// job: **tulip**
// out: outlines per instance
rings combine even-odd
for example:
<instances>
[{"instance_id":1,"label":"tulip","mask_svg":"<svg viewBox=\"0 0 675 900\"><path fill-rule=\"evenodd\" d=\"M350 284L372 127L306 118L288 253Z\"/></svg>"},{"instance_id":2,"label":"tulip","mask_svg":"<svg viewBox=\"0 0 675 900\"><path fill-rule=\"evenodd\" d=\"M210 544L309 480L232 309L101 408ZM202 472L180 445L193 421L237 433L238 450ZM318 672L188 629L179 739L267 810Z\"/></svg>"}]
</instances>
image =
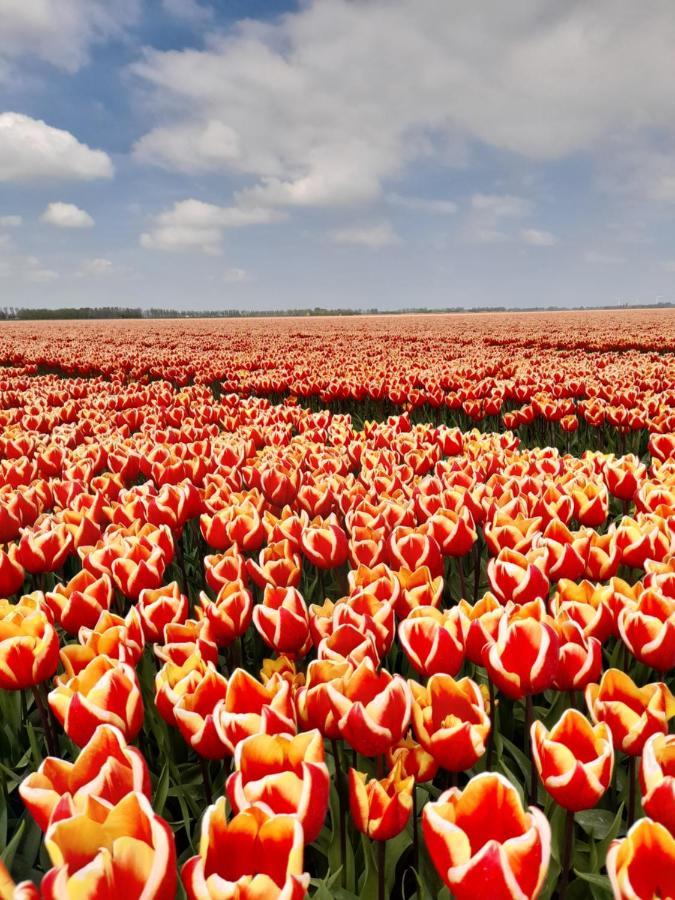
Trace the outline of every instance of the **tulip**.
<instances>
[{"instance_id":1,"label":"tulip","mask_svg":"<svg viewBox=\"0 0 675 900\"><path fill-rule=\"evenodd\" d=\"M429 678L426 688L412 680L409 684L413 697L412 710L412 723L416 738L424 749L431 754L438 765L452 772L463 771L473 766L485 751L486 742L490 729L490 720L481 691L477 684L466 677L456 682L450 675L436 674Z\"/></svg>"},{"instance_id":2,"label":"tulip","mask_svg":"<svg viewBox=\"0 0 675 900\"><path fill-rule=\"evenodd\" d=\"M440 546L434 537L416 528L400 525L393 529L387 541L387 554L390 566L395 569L405 568L411 571L424 567L428 568L433 578L443 575L443 559Z\"/></svg>"},{"instance_id":3,"label":"tulip","mask_svg":"<svg viewBox=\"0 0 675 900\"><path fill-rule=\"evenodd\" d=\"M216 731L220 740L230 755L234 754L237 744L246 737L253 734L294 734L296 730L295 711L289 683L279 676L273 676L264 686L243 669L239 668L234 670L229 680L225 698L218 703L214 711Z\"/></svg>"},{"instance_id":4,"label":"tulip","mask_svg":"<svg viewBox=\"0 0 675 900\"><path fill-rule=\"evenodd\" d=\"M440 607L444 583L441 574L433 578L429 567L425 565L413 570L403 566L395 573L400 587L393 605L398 619L405 619L413 609L422 606Z\"/></svg>"},{"instance_id":5,"label":"tulip","mask_svg":"<svg viewBox=\"0 0 675 900\"><path fill-rule=\"evenodd\" d=\"M414 776L416 782L424 783L433 780L438 770L438 765L433 756L411 737L407 736L389 749L386 756L387 764L390 770L400 761L401 767L401 772L404 777Z\"/></svg>"},{"instance_id":6,"label":"tulip","mask_svg":"<svg viewBox=\"0 0 675 900\"><path fill-rule=\"evenodd\" d=\"M659 671L666 672L675 668L675 599L666 596L657 590L649 589L641 593L635 608L625 607L618 615L618 627L621 638L633 656L638 660Z\"/></svg>"},{"instance_id":7,"label":"tulip","mask_svg":"<svg viewBox=\"0 0 675 900\"><path fill-rule=\"evenodd\" d=\"M642 818L632 826L625 838L613 841L607 854L606 865L615 900L637 900L657 898L672 898L675 894L675 838L663 825L648 818Z\"/></svg>"},{"instance_id":8,"label":"tulip","mask_svg":"<svg viewBox=\"0 0 675 900\"><path fill-rule=\"evenodd\" d=\"M615 533L611 532L602 535L592 530L591 534L586 567L585 577L597 581L607 580L616 575L620 561L620 553L616 541Z\"/></svg>"},{"instance_id":9,"label":"tulip","mask_svg":"<svg viewBox=\"0 0 675 900\"><path fill-rule=\"evenodd\" d=\"M303 828L294 817L286 815L271 815L261 807L253 806L234 816L228 824L226 817L225 798L221 798L207 809L202 821L199 854L189 859L182 868L181 876L189 900L300 900L304 899L309 883L309 876L303 873Z\"/></svg>"},{"instance_id":10,"label":"tulip","mask_svg":"<svg viewBox=\"0 0 675 900\"><path fill-rule=\"evenodd\" d=\"M611 635L613 628L613 620L610 602L612 591L611 586L595 585L585 579L578 584L566 579L561 579L551 603L551 609L556 618L568 618L578 623L582 628L585 635L595 637L602 643Z\"/></svg>"},{"instance_id":11,"label":"tulip","mask_svg":"<svg viewBox=\"0 0 675 900\"><path fill-rule=\"evenodd\" d=\"M73 544L71 535L64 524L54 526L48 530L25 529L18 544L17 559L24 569L33 574L41 574L59 570L72 550Z\"/></svg>"},{"instance_id":12,"label":"tulip","mask_svg":"<svg viewBox=\"0 0 675 900\"><path fill-rule=\"evenodd\" d=\"M321 660L313 660L308 664L305 685L298 689L296 696L298 719L305 731L316 727L324 737L336 741L340 736L338 721L328 693L328 686L333 683L338 691L342 690L344 678L353 672L353 666L347 661Z\"/></svg>"},{"instance_id":13,"label":"tulip","mask_svg":"<svg viewBox=\"0 0 675 900\"><path fill-rule=\"evenodd\" d=\"M227 796L235 814L250 806L261 804L276 814L288 814L297 817L303 827L304 840L307 845L317 839L323 825L328 806L330 783L329 773L325 760L323 740L318 729L292 737L285 735L254 735L243 740L235 747L235 770L227 781Z\"/></svg>"},{"instance_id":14,"label":"tulip","mask_svg":"<svg viewBox=\"0 0 675 900\"><path fill-rule=\"evenodd\" d=\"M328 683L327 692L340 735L355 750L365 756L377 756L383 754L395 743L399 741L408 728L411 712L411 692L405 681L398 675L393 676L385 670L376 671L371 661L367 659L362 661L354 671L345 675L341 682Z\"/></svg>"},{"instance_id":15,"label":"tulip","mask_svg":"<svg viewBox=\"0 0 675 900\"><path fill-rule=\"evenodd\" d=\"M669 719L675 716L675 698L664 683L653 683L639 688L627 674L620 670L612 668L605 672L600 683L588 685L585 692L586 702L594 722L606 722L610 728L615 748L631 756L639 756L648 738L655 733L667 733Z\"/></svg>"},{"instance_id":16,"label":"tulip","mask_svg":"<svg viewBox=\"0 0 675 900\"><path fill-rule=\"evenodd\" d=\"M348 661L354 668L367 659L376 667L380 661L376 636L369 632L363 632L354 625L347 623L337 627L330 635L322 639L317 649L318 660Z\"/></svg>"},{"instance_id":17,"label":"tulip","mask_svg":"<svg viewBox=\"0 0 675 900\"><path fill-rule=\"evenodd\" d=\"M189 609L189 601L187 596L181 593L178 583L175 581L155 589L145 589L140 592L137 607L141 617L142 627L146 640L160 643L163 639L165 625L172 623L184 623L188 617Z\"/></svg>"},{"instance_id":18,"label":"tulip","mask_svg":"<svg viewBox=\"0 0 675 900\"><path fill-rule=\"evenodd\" d=\"M590 683L596 681L601 677L602 667L602 651L600 641L593 637L586 636L578 623L570 619L555 622L559 640L559 657L554 680L554 687L560 691L570 691L583 690Z\"/></svg>"},{"instance_id":19,"label":"tulip","mask_svg":"<svg viewBox=\"0 0 675 900\"><path fill-rule=\"evenodd\" d=\"M436 802L428 803L423 810L422 821L426 845L436 869L456 900L474 900L479 897L531 900L539 895L548 869L551 838L550 827L543 813L534 806L524 811L517 790L501 774L485 772L472 778L463 791L454 787L442 794Z\"/></svg>"},{"instance_id":20,"label":"tulip","mask_svg":"<svg viewBox=\"0 0 675 900\"><path fill-rule=\"evenodd\" d=\"M40 893L38 888L30 881L24 881L17 884L13 881L3 862L0 859L0 897L3 900L40 900Z\"/></svg>"},{"instance_id":21,"label":"tulip","mask_svg":"<svg viewBox=\"0 0 675 900\"><path fill-rule=\"evenodd\" d=\"M17 559L17 546L14 544L10 544L7 551L0 549L0 597L9 597L18 592L24 583L25 575L25 571L23 567Z\"/></svg>"},{"instance_id":22,"label":"tulip","mask_svg":"<svg viewBox=\"0 0 675 900\"><path fill-rule=\"evenodd\" d=\"M20 785L19 790L22 800L42 831L46 831L55 809L68 797L68 809L81 811L86 810L86 798L93 797L112 808L129 793L137 791L151 799L150 775L146 761L138 749L128 745L121 731L113 726L100 724L73 763L51 756L44 760L37 771L28 775Z\"/></svg>"},{"instance_id":23,"label":"tulip","mask_svg":"<svg viewBox=\"0 0 675 900\"><path fill-rule=\"evenodd\" d=\"M253 598L250 592L242 582L233 582L220 589L215 601L211 600L205 592L200 592L199 598L201 606L201 612L204 618L204 639L220 647L227 647L245 633L252 619L253 611Z\"/></svg>"},{"instance_id":24,"label":"tulip","mask_svg":"<svg viewBox=\"0 0 675 900\"><path fill-rule=\"evenodd\" d=\"M166 661L155 677L155 695L154 700L157 710L166 723L171 726L176 725L175 710L180 699L184 694L193 692L199 684L208 670L208 664L199 653L195 652L180 662Z\"/></svg>"},{"instance_id":25,"label":"tulip","mask_svg":"<svg viewBox=\"0 0 675 900\"><path fill-rule=\"evenodd\" d=\"M547 554L543 548L538 551L531 551L527 555L511 550L502 550L496 558L490 559L487 569L487 574L491 589L503 604L509 600L520 604L529 602L534 599L548 597L549 582L546 576Z\"/></svg>"},{"instance_id":26,"label":"tulip","mask_svg":"<svg viewBox=\"0 0 675 900\"><path fill-rule=\"evenodd\" d=\"M301 540L302 551L308 560L319 569L325 570L340 567L346 562L348 554L348 540L344 530L340 527L335 518L332 516L325 520L318 517L312 520L302 533Z\"/></svg>"},{"instance_id":27,"label":"tulip","mask_svg":"<svg viewBox=\"0 0 675 900\"><path fill-rule=\"evenodd\" d=\"M582 714L574 709L568 709L549 732L540 720L534 722L531 729L531 743L533 760L540 778L546 790L561 807L574 812L589 809L596 805L608 788L611 781L614 759L611 733L605 722L592 726Z\"/></svg>"},{"instance_id":28,"label":"tulip","mask_svg":"<svg viewBox=\"0 0 675 900\"><path fill-rule=\"evenodd\" d=\"M143 590L150 589L155 589L160 586L167 561L163 551L158 545L149 550L144 544L136 543L126 556L116 559L112 563L110 571L114 582L123 595L131 600L136 601Z\"/></svg>"},{"instance_id":29,"label":"tulip","mask_svg":"<svg viewBox=\"0 0 675 900\"><path fill-rule=\"evenodd\" d=\"M308 611L303 597L295 587L275 587L267 585L264 592L262 603L255 606L252 614L255 627L267 645L280 654L287 654L294 657L303 657L309 650L311 642Z\"/></svg>"},{"instance_id":30,"label":"tulip","mask_svg":"<svg viewBox=\"0 0 675 900\"><path fill-rule=\"evenodd\" d=\"M206 759L221 759L228 754L229 749L221 740L216 727L215 713L217 705L227 696L227 679L217 672L213 663L208 663L205 672L198 680L198 676L188 677L173 709L174 718L183 738L196 752L200 756Z\"/></svg>"},{"instance_id":31,"label":"tulip","mask_svg":"<svg viewBox=\"0 0 675 900\"><path fill-rule=\"evenodd\" d=\"M639 773L643 808L646 815L667 827L675 837L675 735L666 735L659 733L651 736L644 745Z\"/></svg>"},{"instance_id":32,"label":"tulip","mask_svg":"<svg viewBox=\"0 0 675 900\"><path fill-rule=\"evenodd\" d=\"M269 585L275 587L298 587L301 577L301 559L299 554L293 550L292 543L288 539L269 544L261 550L257 562L252 559L246 560L246 569L252 580L261 588Z\"/></svg>"},{"instance_id":33,"label":"tulip","mask_svg":"<svg viewBox=\"0 0 675 900\"><path fill-rule=\"evenodd\" d=\"M57 634L50 617L40 606L41 594L24 595L15 605L4 599L0 599L0 690L20 690L34 687L53 675L58 667L59 644Z\"/></svg>"},{"instance_id":34,"label":"tulip","mask_svg":"<svg viewBox=\"0 0 675 900\"><path fill-rule=\"evenodd\" d=\"M237 581L247 582L247 567L245 558L241 555L236 545L232 545L224 553L205 556L203 562L206 581L211 590L217 593L230 582Z\"/></svg>"},{"instance_id":35,"label":"tulip","mask_svg":"<svg viewBox=\"0 0 675 900\"><path fill-rule=\"evenodd\" d=\"M56 687L48 695L49 706L66 733L76 745L82 747L90 740L99 724L108 724L117 727L127 740L134 740L143 724L144 711L140 688L134 669L127 664L112 660L105 656L100 656L91 660L83 670L71 677L67 673L56 678Z\"/></svg>"},{"instance_id":36,"label":"tulip","mask_svg":"<svg viewBox=\"0 0 675 900\"><path fill-rule=\"evenodd\" d=\"M412 795L415 780L413 776L403 777L401 763L397 762L388 776L380 780L367 778L367 774L350 768L348 773L350 810L353 823L357 830L374 840L383 841L391 839L400 833L406 826L411 814L413 803Z\"/></svg>"},{"instance_id":37,"label":"tulip","mask_svg":"<svg viewBox=\"0 0 675 900\"><path fill-rule=\"evenodd\" d=\"M554 627L546 621L539 621L525 613L522 619L517 614L512 615L506 614L500 619L496 640L491 640L483 649L483 661L491 681L509 698L518 699L541 692L551 686L555 677L558 664L559 640Z\"/></svg>"},{"instance_id":38,"label":"tulip","mask_svg":"<svg viewBox=\"0 0 675 900\"><path fill-rule=\"evenodd\" d=\"M173 834L170 826L153 812L150 802L145 795L135 792L129 794L112 807L90 796L84 810L62 819L54 818L45 835L45 846L54 867L44 877L41 884L41 893L44 900L115 900L121 889L129 900L151 897L157 900L174 900L176 888L176 854Z\"/></svg>"},{"instance_id":39,"label":"tulip","mask_svg":"<svg viewBox=\"0 0 675 900\"><path fill-rule=\"evenodd\" d=\"M468 624L465 640L465 647L466 657L476 665L483 665L483 649L488 642L496 639L499 623L505 612L505 608L492 593L488 592L482 598L472 605L464 599L460 600L458 608L462 617Z\"/></svg>"},{"instance_id":40,"label":"tulip","mask_svg":"<svg viewBox=\"0 0 675 900\"><path fill-rule=\"evenodd\" d=\"M81 645L89 650L93 656L104 655L127 663L132 666L136 666L143 652L145 641L140 616L136 608L132 607L124 618L107 611L102 612L94 628L81 627L77 636Z\"/></svg>"},{"instance_id":41,"label":"tulip","mask_svg":"<svg viewBox=\"0 0 675 900\"><path fill-rule=\"evenodd\" d=\"M97 578L84 568L65 585L57 584L53 591L45 593L45 601L58 623L70 634L76 634L81 626L92 628L98 620L102 612L109 610L114 596L113 586L108 575L104 574Z\"/></svg>"},{"instance_id":42,"label":"tulip","mask_svg":"<svg viewBox=\"0 0 675 900\"><path fill-rule=\"evenodd\" d=\"M417 607L400 623L398 633L401 646L414 669L424 677L439 673L443 673L455 676L463 664L465 632L468 628L468 621L463 618L458 606L444 612L431 607Z\"/></svg>"}]
</instances>

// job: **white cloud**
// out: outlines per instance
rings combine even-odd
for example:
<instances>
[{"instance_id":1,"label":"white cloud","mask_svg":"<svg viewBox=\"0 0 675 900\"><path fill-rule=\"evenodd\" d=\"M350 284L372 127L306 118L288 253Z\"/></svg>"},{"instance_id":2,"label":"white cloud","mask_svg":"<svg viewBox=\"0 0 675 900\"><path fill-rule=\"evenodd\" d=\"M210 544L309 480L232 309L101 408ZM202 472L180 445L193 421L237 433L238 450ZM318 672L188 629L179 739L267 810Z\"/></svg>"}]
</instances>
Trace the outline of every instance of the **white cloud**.
<instances>
[{"instance_id":1,"label":"white cloud","mask_svg":"<svg viewBox=\"0 0 675 900\"><path fill-rule=\"evenodd\" d=\"M258 224L266 224L278 221L283 217L281 213L260 207L222 207L192 198L174 203L173 207L158 214L154 218L151 230L142 234L139 240L142 246L148 249L171 251L196 249L209 254L219 254L225 229Z\"/></svg>"},{"instance_id":2,"label":"white cloud","mask_svg":"<svg viewBox=\"0 0 675 900\"><path fill-rule=\"evenodd\" d=\"M436 215L451 215L457 212L459 206L456 202L445 199L432 199L420 197L401 195L395 192L388 195L387 199L390 204L406 209Z\"/></svg>"},{"instance_id":3,"label":"white cloud","mask_svg":"<svg viewBox=\"0 0 675 900\"><path fill-rule=\"evenodd\" d=\"M73 204L62 202L50 202L40 217L42 222L58 227L74 229L93 227L94 220L89 213Z\"/></svg>"},{"instance_id":4,"label":"white cloud","mask_svg":"<svg viewBox=\"0 0 675 900\"><path fill-rule=\"evenodd\" d=\"M177 19L192 25L203 25L209 22L213 19L213 10L209 7L203 5L196 0L162 0L162 7L167 13Z\"/></svg>"},{"instance_id":5,"label":"white cloud","mask_svg":"<svg viewBox=\"0 0 675 900\"><path fill-rule=\"evenodd\" d=\"M591 250L584 253L585 261L591 264L604 265L617 265L625 263L625 257L613 253Z\"/></svg>"},{"instance_id":6,"label":"white cloud","mask_svg":"<svg viewBox=\"0 0 675 900\"><path fill-rule=\"evenodd\" d=\"M133 70L154 93L160 116L155 128L136 144L138 158L184 172L227 172L254 177L256 186L242 193L238 202L280 206L331 206L363 204L381 196L383 187L421 159L452 160L448 148L482 144L534 159L557 159L576 152L599 152L618 134L636 135L642 143L657 129L675 130L675 19L671 0L652 0L648 14L632 0L602 0L562 4L554 0L508 5L499 0L470 5L461 0L372 0L358 4L347 0L306 0L297 10L269 21L243 21L226 35L210 34L206 48L148 52Z\"/></svg>"},{"instance_id":7,"label":"white cloud","mask_svg":"<svg viewBox=\"0 0 675 900\"><path fill-rule=\"evenodd\" d=\"M98 277L108 275L112 273L114 268L112 261L106 258L101 257L97 257L84 260L81 265L77 274L81 277L91 276Z\"/></svg>"},{"instance_id":8,"label":"white cloud","mask_svg":"<svg viewBox=\"0 0 675 900\"><path fill-rule=\"evenodd\" d=\"M23 222L22 216L18 215L9 214L7 215L0 215L0 227L9 228L13 228L20 227Z\"/></svg>"},{"instance_id":9,"label":"white cloud","mask_svg":"<svg viewBox=\"0 0 675 900\"><path fill-rule=\"evenodd\" d=\"M31 255L25 255L17 251L10 240L6 237L0 236L0 276L13 278L19 281L41 284L45 284L54 281L59 278L59 273L45 265L38 257Z\"/></svg>"},{"instance_id":10,"label":"white cloud","mask_svg":"<svg viewBox=\"0 0 675 900\"><path fill-rule=\"evenodd\" d=\"M113 177L113 165L107 154L100 150L94 150L77 140L70 132L50 126L43 121L15 112L0 113L0 182L18 182L42 179L70 179L88 180Z\"/></svg>"},{"instance_id":11,"label":"white cloud","mask_svg":"<svg viewBox=\"0 0 675 900\"><path fill-rule=\"evenodd\" d=\"M470 199L470 211L463 230L464 238L471 243L488 244L505 242L511 239L511 235L506 229L508 221L521 219L530 215L533 210L533 203L529 199L509 194L492 194L476 193Z\"/></svg>"},{"instance_id":12,"label":"white cloud","mask_svg":"<svg viewBox=\"0 0 675 900\"><path fill-rule=\"evenodd\" d=\"M223 275L223 280L229 284L242 283L250 280L249 274L243 268L230 268L225 271Z\"/></svg>"},{"instance_id":13,"label":"white cloud","mask_svg":"<svg viewBox=\"0 0 675 900\"><path fill-rule=\"evenodd\" d=\"M388 221L358 225L333 230L329 234L330 240L336 243L361 245L369 248L376 249L400 243L400 239Z\"/></svg>"},{"instance_id":14,"label":"white cloud","mask_svg":"<svg viewBox=\"0 0 675 900\"><path fill-rule=\"evenodd\" d=\"M523 242L533 246L543 247L555 245L558 241L557 237L549 231L530 228L521 230L521 238Z\"/></svg>"},{"instance_id":15,"label":"white cloud","mask_svg":"<svg viewBox=\"0 0 675 900\"><path fill-rule=\"evenodd\" d=\"M521 197L510 195L478 194L473 195L471 199L471 207L485 215L495 219L502 218L519 218L527 215L531 212L532 206L531 201Z\"/></svg>"},{"instance_id":16,"label":"white cloud","mask_svg":"<svg viewBox=\"0 0 675 900\"><path fill-rule=\"evenodd\" d=\"M28 56L35 57L73 73L88 61L91 46L122 35L125 29L136 21L140 7L140 0L31 0L0 0L0 64L3 59L21 61Z\"/></svg>"}]
</instances>

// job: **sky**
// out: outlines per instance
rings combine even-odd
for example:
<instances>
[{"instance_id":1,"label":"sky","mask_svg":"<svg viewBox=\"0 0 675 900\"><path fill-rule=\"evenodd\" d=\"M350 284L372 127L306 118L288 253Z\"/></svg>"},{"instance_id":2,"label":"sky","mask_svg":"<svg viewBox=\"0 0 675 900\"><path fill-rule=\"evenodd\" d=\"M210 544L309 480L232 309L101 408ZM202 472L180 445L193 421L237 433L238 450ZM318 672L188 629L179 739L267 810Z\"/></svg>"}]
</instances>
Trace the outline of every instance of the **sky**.
<instances>
[{"instance_id":1,"label":"sky","mask_svg":"<svg viewBox=\"0 0 675 900\"><path fill-rule=\"evenodd\" d=\"M267 309L324 306L361 308L521 306L675 302L675 4L670 0L513 0L303 0L114 0L0 0L0 306L159 306L180 309Z\"/></svg>"}]
</instances>

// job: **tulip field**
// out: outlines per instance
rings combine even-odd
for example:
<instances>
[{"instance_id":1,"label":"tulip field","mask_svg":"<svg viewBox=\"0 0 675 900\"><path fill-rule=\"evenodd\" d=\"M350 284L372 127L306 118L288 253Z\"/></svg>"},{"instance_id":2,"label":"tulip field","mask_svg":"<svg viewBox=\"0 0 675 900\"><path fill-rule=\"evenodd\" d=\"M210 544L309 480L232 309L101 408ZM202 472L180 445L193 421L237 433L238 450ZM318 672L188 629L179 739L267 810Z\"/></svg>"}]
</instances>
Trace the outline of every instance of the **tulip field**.
<instances>
[{"instance_id":1,"label":"tulip field","mask_svg":"<svg viewBox=\"0 0 675 900\"><path fill-rule=\"evenodd\" d=\"M152 900L319 900L675 898L675 484L675 311L640 311L254 319L2 323L0 342L0 900Z\"/></svg>"}]
</instances>

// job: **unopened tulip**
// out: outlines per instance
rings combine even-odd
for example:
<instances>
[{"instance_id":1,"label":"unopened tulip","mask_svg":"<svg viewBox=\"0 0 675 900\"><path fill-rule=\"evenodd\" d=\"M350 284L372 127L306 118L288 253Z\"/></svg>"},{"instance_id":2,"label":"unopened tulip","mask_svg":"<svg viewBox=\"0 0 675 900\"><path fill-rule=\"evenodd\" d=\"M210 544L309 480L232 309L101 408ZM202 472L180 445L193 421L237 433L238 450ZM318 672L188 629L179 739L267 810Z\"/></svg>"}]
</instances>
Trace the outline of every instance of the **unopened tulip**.
<instances>
[{"instance_id":1,"label":"unopened tulip","mask_svg":"<svg viewBox=\"0 0 675 900\"><path fill-rule=\"evenodd\" d=\"M413 803L412 794L415 781L413 776L403 777L401 763L397 762L388 776L383 779L368 779L366 773L359 772L352 768L349 769L349 802L352 821L358 830L373 840L386 841L396 836L405 828L410 817Z\"/></svg>"},{"instance_id":2,"label":"unopened tulip","mask_svg":"<svg viewBox=\"0 0 675 900\"><path fill-rule=\"evenodd\" d=\"M455 676L463 664L465 635L469 625L468 620L464 619L458 607L443 611L430 607L417 607L400 623L398 631L400 644L413 668L424 677L439 673L443 673Z\"/></svg>"},{"instance_id":3,"label":"unopened tulip","mask_svg":"<svg viewBox=\"0 0 675 900\"><path fill-rule=\"evenodd\" d=\"M0 598L0 690L19 690L36 686L54 674L58 665L59 645L58 636L49 615L40 605L41 593L25 595L15 604Z\"/></svg>"}]
</instances>

